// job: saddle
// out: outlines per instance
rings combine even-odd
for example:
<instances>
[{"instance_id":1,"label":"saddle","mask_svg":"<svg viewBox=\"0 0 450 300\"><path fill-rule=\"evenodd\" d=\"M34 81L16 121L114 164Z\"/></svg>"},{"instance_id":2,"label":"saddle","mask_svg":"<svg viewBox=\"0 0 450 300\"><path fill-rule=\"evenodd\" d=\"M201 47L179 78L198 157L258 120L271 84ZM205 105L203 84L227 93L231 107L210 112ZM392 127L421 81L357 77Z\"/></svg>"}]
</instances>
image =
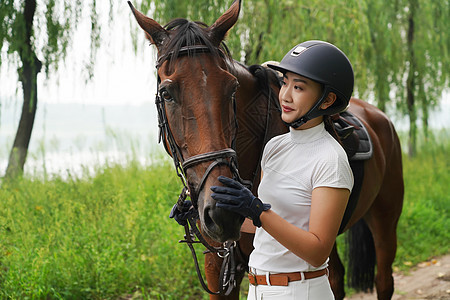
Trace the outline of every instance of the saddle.
<instances>
[{"instance_id":1,"label":"saddle","mask_svg":"<svg viewBox=\"0 0 450 300\"><path fill-rule=\"evenodd\" d=\"M367 130L363 123L358 118L348 111L345 111L338 114L332 115L331 118L334 124L337 134L340 139L344 149L346 151L353 174L354 178L354 185L340 226L339 233L342 233L347 224L350 219L357 204L361 190L364 174L364 161L370 159L373 154L373 145Z\"/></svg>"},{"instance_id":2,"label":"saddle","mask_svg":"<svg viewBox=\"0 0 450 300\"><path fill-rule=\"evenodd\" d=\"M331 118L334 124L337 133L347 154L349 161L368 160L373 154L373 148L371 140L366 128L358 118L348 111L345 111L338 114L332 115Z\"/></svg>"}]
</instances>

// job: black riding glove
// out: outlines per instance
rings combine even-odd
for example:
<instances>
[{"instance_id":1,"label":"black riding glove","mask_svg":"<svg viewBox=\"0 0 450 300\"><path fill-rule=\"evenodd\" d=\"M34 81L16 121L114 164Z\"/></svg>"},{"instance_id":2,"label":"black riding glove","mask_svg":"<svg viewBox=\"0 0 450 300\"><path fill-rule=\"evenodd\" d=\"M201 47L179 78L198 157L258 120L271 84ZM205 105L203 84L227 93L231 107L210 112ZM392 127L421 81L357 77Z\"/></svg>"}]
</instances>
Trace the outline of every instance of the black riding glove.
<instances>
[{"instance_id":1,"label":"black riding glove","mask_svg":"<svg viewBox=\"0 0 450 300\"><path fill-rule=\"evenodd\" d=\"M169 216L170 218L174 218L177 222L179 224L183 226L187 225L187 220L191 215L193 212L194 208L192 205L191 201L187 200L188 201L184 201L180 211L178 208L178 204L175 204L172 209Z\"/></svg>"},{"instance_id":2,"label":"black riding glove","mask_svg":"<svg viewBox=\"0 0 450 300\"><path fill-rule=\"evenodd\" d=\"M262 212L271 208L271 204L265 204L258 198L253 195L252 192L240 183L232 179L223 176L219 176L218 179L221 183L225 185L224 187L220 186L212 186L211 189L214 193L210 196L219 203L216 204L217 207L223 208L252 219L254 225L261 228L260 216Z\"/></svg>"}]
</instances>

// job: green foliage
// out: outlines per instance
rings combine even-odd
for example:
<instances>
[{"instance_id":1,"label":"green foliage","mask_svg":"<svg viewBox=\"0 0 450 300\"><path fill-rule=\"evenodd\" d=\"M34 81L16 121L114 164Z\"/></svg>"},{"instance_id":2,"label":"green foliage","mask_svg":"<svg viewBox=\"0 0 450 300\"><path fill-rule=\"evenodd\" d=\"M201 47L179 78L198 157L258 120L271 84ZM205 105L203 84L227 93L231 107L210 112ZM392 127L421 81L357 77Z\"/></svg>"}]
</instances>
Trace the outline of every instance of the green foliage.
<instances>
[{"instance_id":1,"label":"green foliage","mask_svg":"<svg viewBox=\"0 0 450 300\"><path fill-rule=\"evenodd\" d=\"M403 50L402 39L400 27L397 17L399 9L397 1L384 1L375 0L371 1L367 1L367 5L364 12L367 17L371 43L367 52L368 69L374 70L373 77L373 91L378 105L384 112L389 101L391 87L397 87L402 85L403 78L401 75L403 72L403 65L405 60Z\"/></svg>"},{"instance_id":2,"label":"green foliage","mask_svg":"<svg viewBox=\"0 0 450 300\"><path fill-rule=\"evenodd\" d=\"M375 101L383 110L391 98L390 90L397 90L397 102L401 103L405 99L404 78L407 67L407 52L405 31L407 33L409 4L408 0L398 1L368 0L364 1L354 0L322 1L314 0L306 2L287 0L259 0L254 1L243 1L239 23L228 36L227 42L235 57L248 64L261 63L268 60L280 60L289 49L299 42L310 39L320 39L330 41L342 49L349 57L355 67L357 91L360 97L375 96ZM449 25L448 11L449 7L448 1L432 1L418 0L420 12L416 17L417 34L414 43L419 61L419 72L424 84L423 93L432 105L441 94L442 89L448 87L448 70L444 67L449 61L448 49L449 45L448 29ZM139 8L163 24L174 18L187 18L193 20L200 20L210 25L231 5L232 1L216 0L183 1L179 0L141 0Z\"/></svg>"},{"instance_id":3,"label":"green foliage","mask_svg":"<svg viewBox=\"0 0 450 300\"><path fill-rule=\"evenodd\" d=\"M416 10L414 21L415 35L413 45L415 53L416 72L415 74L419 88L415 90L415 94L418 100L418 107L420 111L423 101L429 109L435 106L438 100L442 95L443 89L448 88L449 70L446 66L450 61L449 51L450 45L448 31L450 25L449 16L450 3L447 1L404 1L412 3L405 3L404 13L402 17L403 30L407 31L405 17L406 19L413 3Z\"/></svg>"},{"instance_id":4,"label":"green foliage","mask_svg":"<svg viewBox=\"0 0 450 300\"><path fill-rule=\"evenodd\" d=\"M343 50L352 62L355 73L355 89L354 96L371 101L384 111L389 107L395 106L406 115L410 117L411 134L410 149L414 150L417 132L415 126L417 118L421 116L424 130L428 130L428 112L440 101L443 91L449 90L450 38L448 31L450 24L449 12L450 1L406 0L387 1L381 0L318 0L304 1L282 0L242 0L242 7L239 22L229 33L227 42L234 58L248 64L259 64L269 60L281 60L285 53L295 45L305 40L316 39L329 41ZM233 0L198 0L194 1L174 0L136 0L141 10L162 24L174 18L185 18L204 21L210 26L231 4ZM416 12L412 16L414 27L414 36L411 45L407 44L411 13ZM407 103L408 88L415 101ZM411 79L413 84L406 85Z\"/></svg>"}]
</instances>

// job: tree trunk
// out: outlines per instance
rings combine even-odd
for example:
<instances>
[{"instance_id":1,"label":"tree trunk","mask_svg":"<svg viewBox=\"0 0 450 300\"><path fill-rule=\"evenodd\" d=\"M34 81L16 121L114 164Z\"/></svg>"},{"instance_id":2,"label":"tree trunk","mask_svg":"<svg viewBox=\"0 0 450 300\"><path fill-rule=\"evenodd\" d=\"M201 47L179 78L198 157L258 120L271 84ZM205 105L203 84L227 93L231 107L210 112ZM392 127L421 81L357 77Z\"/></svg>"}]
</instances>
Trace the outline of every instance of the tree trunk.
<instances>
[{"instance_id":1,"label":"tree trunk","mask_svg":"<svg viewBox=\"0 0 450 300\"><path fill-rule=\"evenodd\" d=\"M9 159L9 161L5 176L8 178L15 177L23 173L24 166L28 152L28 148L31 137L37 106L37 77L38 71L35 66L31 66L28 62L27 66L24 64L23 70L19 72L21 78L23 93L23 104L21 116L18 128Z\"/></svg>"},{"instance_id":2,"label":"tree trunk","mask_svg":"<svg viewBox=\"0 0 450 300\"><path fill-rule=\"evenodd\" d=\"M414 47L414 42L415 24L414 20L415 16L415 12L417 7L417 0L409 0L410 6L410 13L408 19L408 32L407 41L409 56L409 69L407 81L407 107L409 119L409 128L408 151L408 155L413 158L416 154L417 140L417 123L416 125L417 117L417 112L415 102L415 91L416 77L415 73L417 68L416 67L416 63Z\"/></svg>"},{"instance_id":3,"label":"tree trunk","mask_svg":"<svg viewBox=\"0 0 450 300\"><path fill-rule=\"evenodd\" d=\"M17 38L23 38L24 42L18 52L23 66L18 71L19 75L19 79L22 83L23 95L24 102L23 103L22 112L17 132L10 155L5 177L12 178L22 174L27 155L36 113L37 105L37 74L41 71L42 64L34 52L31 43L33 20L36 8L36 0L26 0L23 17L25 24L25 35Z\"/></svg>"},{"instance_id":4,"label":"tree trunk","mask_svg":"<svg viewBox=\"0 0 450 300\"><path fill-rule=\"evenodd\" d=\"M385 63L382 60L380 55L376 59L376 66L378 74L376 76L377 78L376 83L377 87L377 91L376 95L378 96L378 99L376 99L377 107L384 112L386 112L386 103L388 102L389 98L389 89L388 87L389 85L387 73L385 69L386 67Z\"/></svg>"},{"instance_id":5,"label":"tree trunk","mask_svg":"<svg viewBox=\"0 0 450 300\"><path fill-rule=\"evenodd\" d=\"M421 104L422 115L422 119L423 133L425 140L425 142L428 142L429 134L429 102L427 101L427 97L425 92L425 88L423 83L423 79L421 75L419 74L418 78L419 90L418 96Z\"/></svg>"}]
</instances>

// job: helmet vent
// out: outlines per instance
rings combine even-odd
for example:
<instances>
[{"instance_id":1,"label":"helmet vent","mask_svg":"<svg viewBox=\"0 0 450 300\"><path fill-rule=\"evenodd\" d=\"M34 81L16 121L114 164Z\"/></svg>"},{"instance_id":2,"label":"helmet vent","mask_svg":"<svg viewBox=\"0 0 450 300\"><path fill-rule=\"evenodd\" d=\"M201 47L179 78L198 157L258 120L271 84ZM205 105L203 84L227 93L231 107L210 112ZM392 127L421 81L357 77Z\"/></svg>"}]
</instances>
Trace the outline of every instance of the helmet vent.
<instances>
[{"instance_id":1,"label":"helmet vent","mask_svg":"<svg viewBox=\"0 0 450 300\"><path fill-rule=\"evenodd\" d=\"M300 55L301 53L307 49L308 48L301 46L296 47L291 53L291 56L295 56L295 57Z\"/></svg>"}]
</instances>

